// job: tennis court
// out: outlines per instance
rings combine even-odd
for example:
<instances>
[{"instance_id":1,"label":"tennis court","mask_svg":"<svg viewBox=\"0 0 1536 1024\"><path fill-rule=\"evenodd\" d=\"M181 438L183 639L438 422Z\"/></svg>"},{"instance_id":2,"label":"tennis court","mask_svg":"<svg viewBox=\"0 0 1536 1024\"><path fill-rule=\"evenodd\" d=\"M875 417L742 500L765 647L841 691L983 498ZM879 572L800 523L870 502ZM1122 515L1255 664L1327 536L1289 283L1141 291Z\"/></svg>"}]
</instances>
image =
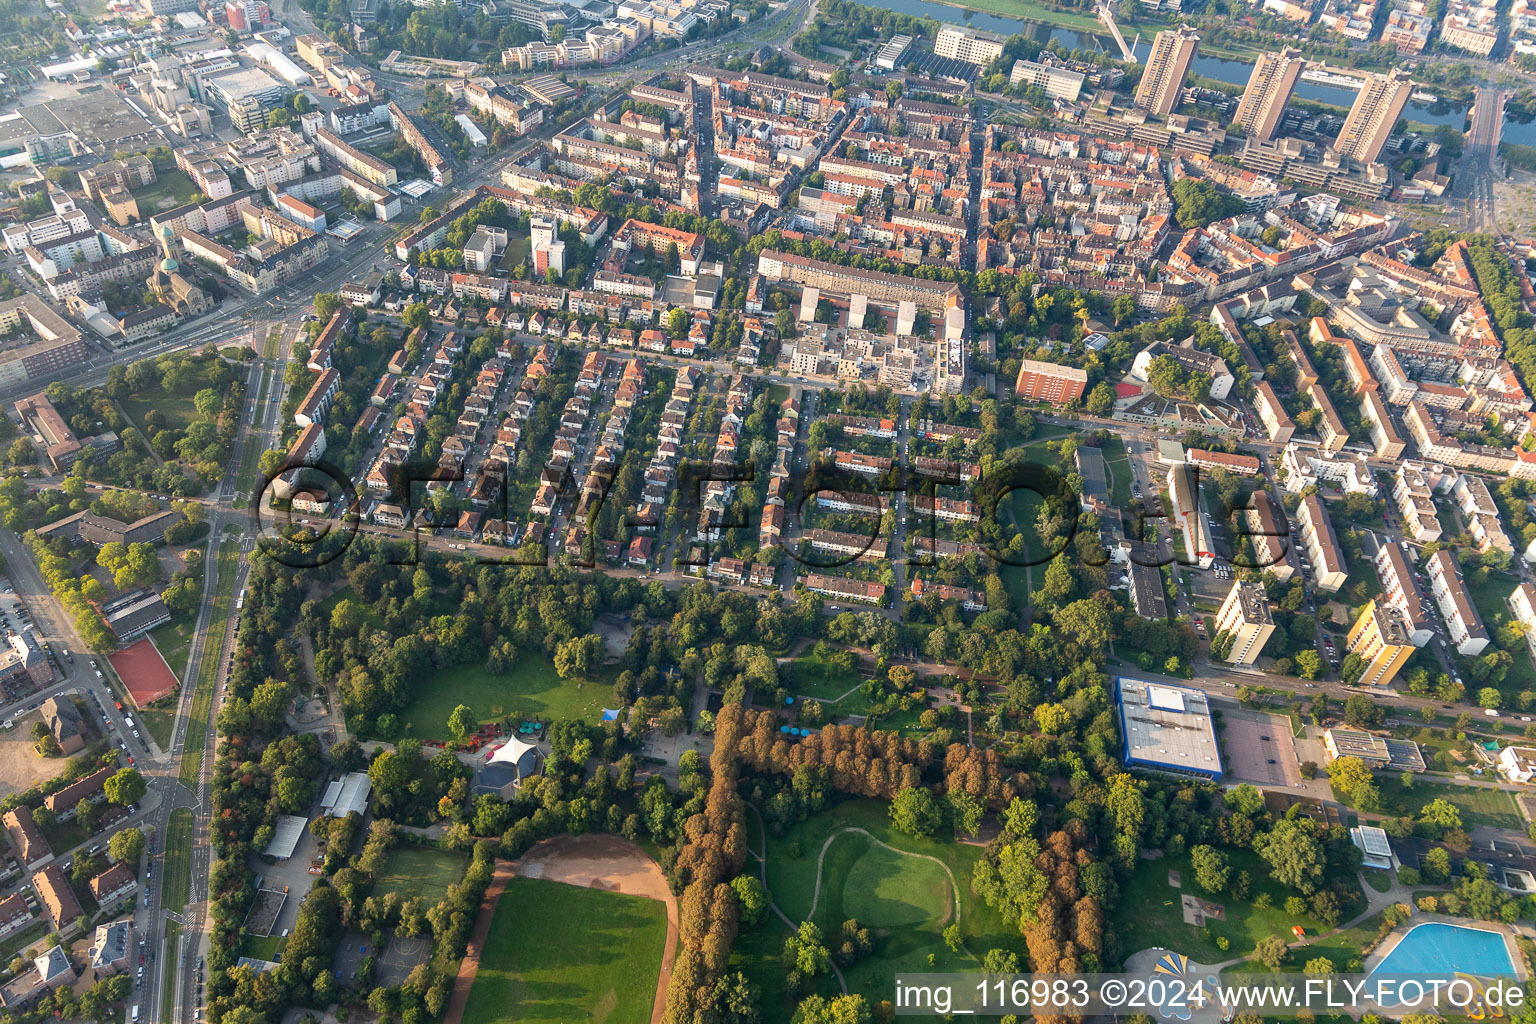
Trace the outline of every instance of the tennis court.
<instances>
[{"instance_id":1,"label":"tennis court","mask_svg":"<svg viewBox=\"0 0 1536 1024\"><path fill-rule=\"evenodd\" d=\"M108 655L108 660L123 682L134 704L141 709L155 701L175 693L179 686L177 679L152 641L146 637L126 648Z\"/></svg>"}]
</instances>

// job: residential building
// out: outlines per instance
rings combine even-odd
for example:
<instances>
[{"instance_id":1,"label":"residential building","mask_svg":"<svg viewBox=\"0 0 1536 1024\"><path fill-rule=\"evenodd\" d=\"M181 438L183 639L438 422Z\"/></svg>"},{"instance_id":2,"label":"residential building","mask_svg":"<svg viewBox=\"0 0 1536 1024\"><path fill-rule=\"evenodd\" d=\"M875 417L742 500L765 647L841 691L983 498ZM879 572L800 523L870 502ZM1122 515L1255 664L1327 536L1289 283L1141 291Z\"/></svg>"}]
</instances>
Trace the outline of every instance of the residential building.
<instances>
[{"instance_id":1,"label":"residential building","mask_svg":"<svg viewBox=\"0 0 1536 1024\"><path fill-rule=\"evenodd\" d=\"M1296 83L1307 62L1299 50L1284 46L1279 52L1264 52L1259 56L1239 104L1233 123L1243 129L1250 140L1267 141L1273 138Z\"/></svg>"},{"instance_id":2,"label":"residential building","mask_svg":"<svg viewBox=\"0 0 1536 1024\"><path fill-rule=\"evenodd\" d=\"M135 950L133 921L131 917L97 926L88 953L88 961L96 978L103 978L127 969L132 963L132 956Z\"/></svg>"},{"instance_id":3,"label":"residential building","mask_svg":"<svg viewBox=\"0 0 1536 1024\"><path fill-rule=\"evenodd\" d=\"M75 816L78 804L83 800L99 802L105 798L105 781L117 772L116 766L108 766L81 778L46 796L42 805L54 814L58 821L67 821Z\"/></svg>"},{"instance_id":4,"label":"residential building","mask_svg":"<svg viewBox=\"0 0 1536 1024\"><path fill-rule=\"evenodd\" d=\"M1328 592L1338 592L1347 580L1347 571L1342 550L1339 545L1330 517L1323 503L1315 493L1302 498L1298 508L1299 535L1311 565L1317 589Z\"/></svg>"},{"instance_id":5,"label":"residential building","mask_svg":"<svg viewBox=\"0 0 1536 1024\"><path fill-rule=\"evenodd\" d=\"M1011 88L1017 89L1022 86L1037 88L1053 99L1059 99L1069 103L1078 101L1086 77L1083 73L1066 68L1024 60L1016 60L1010 74L1009 83Z\"/></svg>"},{"instance_id":6,"label":"residential building","mask_svg":"<svg viewBox=\"0 0 1536 1024\"><path fill-rule=\"evenodd\" d=\"M1459 566L1450 550L1441 549L1430 556L1426 566L1431 592L1446 624L1452 644L1463 657L1472 657L1482 653L1489 643L1489 636L1472 601Z\"/></svg>"},{"instance_id":7,"label":"residential building","mask_svg":"<svg viewBox=\"0 0 1536 1024\"><path fill-rule=\"evenodd\" d=\"M1060 407L1081 399L1086 388L1087 372L1081 369L1024 358L1021 363L1015 386L1016 397L1031 401L1039 401Z\"/></svg>"},{"instance_id":8,"label":"residential building","mask_svg":"<svg viewBox=\"0 0 1536 1024\"><path fill-rule=\"evenodd\" d=\"M1185 463L1180 463L1171 467L1167 476L1167 484L1173 506L1174 518L1181 531L1186 563L1198 565L1208 569L1215 559L1215 547L1204 512L1200 508L1199 493L1195 468Z\"/></svg>"},{"instance_id":9,"label":"residential building","mask_svg":"<svg viewBox=\"0 0 1536 1024\"><path fill-rule=\"evenodd\" d=\"M19 893L13 893L0 901L0 938L26 926L34 919L34 915L26 899Z\"/></svg>"},{"instance_id":10,"label":"residential building","mask_svg":"<svg viewBox=\"0 0 1536 1024\"><path fill-rule=\"evenodd\" d=\"M34 890L54 930L62 933L72 928L76 919L82 916L83 911L61 866L56 863L47 866L32 876Z\"/></svg>"},{"instance_id":11,"label":"residential building","mask_svg":"<svg viewBox=\"0 0 1536 1024\"><path fill-rule=\"evenodd\" d=\"M1258 476L1260 472L1260 463L1256 457L1194 448L1186 449L1186 461L1190 464L1207 469L1220 469L1240 476Z\"/></svg>"},{"instance_id":12,"label":"residential building","mask_svg":"<svg viewBox=\"0 0 1536 1024\"><path fill-rule=\"evenodd\" d=\"M1156 36L1135 96L1135 105L1159 116L1167 116L1180 105L1188 72L1196 53L1200 36L1194 29L1185 24L1175 29L1160 31Z\"/></svg>"},{"instance_id":13,"label":"residential building","mask_svg":"<svg viewBox=\"0 0 1536 1024\"><path fill-rule=\"evenodd\" d=\"M40 709L40 717L49 728L64 754L71 755L85 748L82 716L68 695L58 697L51 697L44 701Z\"/></svg>"},{"instance_id":14,"label":"residential building","mask_svg":"<svg viewBox=\"0 0 1536 1024\"><path fill-rule=\"evenodd\" d=\"M1232 639L1232 647L1225 660L1233 665L1250 665L1255 664L1268 639L1275 629L1265 589L1261 584L1240 581L1235 581L1220 609L1216 621L1217 634L1228 634Z\"/></svg>"},{"instance_id":15,"label":"residential building","mask_svg":"<svg viewBox=\"0 0 1536 1024\"><path fill-rule=\"evenodd\" d=\"M847 600L870 604L880 604L884 602L886 587L882 584L861 580L837 577L814 573L802 573L797 580L808 590L836 600Z\"/></svg>"},{"instance_id":16,"label":"residential building","mask_svg":"<svg viewBox=\"0 0 1536 1024\"><path fill-rule=\"evenodd\" d=\"M1295 426L1270 384L1266 381L1260 380L1255 383L1255 407L1264 426L1269 440L1278 444L1288 444L1295 432Z\"/></svg>"},{"instance_id":17,"label":"residential building","mask_svg":"<svg viewBox=\"0 0 1536 1024\"><path fill-rule=\"evenodd\" d=\"M30 806L23 804L5 813L0 819L6 830L12 846L24 867L30 867L52 857L52 851L40 828L36 823Z\"/></svg>"},{"instance_id":18,"label":"residential building","mask_svg":"<svg viewBox=\"0 0 1536 1024\"><path fill-rule=\"evenodd\" d=\"M1368 74L1333 146L1338 152L1362 164L1376 163L1413 91L1411 76L1407 70L1395 69L1387 74Z\"/></svg>"},{"instance_id":19,"label":"residential building","mask_svg":"<svg viewBox=\"0 0 1536 1024\"><path fill-rule=\"evenodd\" d=\"M1438 540L1442 534L1442 526L1438 519L1438 510L1432 498L1432 491L1423 474L1423 467L1414 463L1404 462L1398 466L1391 495L1402 518L1405 538L1423 544Z\"/></svg>"},{"instance_id":20,"label":"residential building","mask_svg":"<svg viewBox=\"0 0 1536 1024\"><path fill-rule=\"evenodd\" d=\"M1358 655L1365 664L1358 685L1372 687L1387 687L1416 649L1411 640L1408 623L1402 612L1392 605L1379 600L1373 600L1368 603L1347 634L1345 651Z\"/></svg>"},{"instance_id":21,"label":"residential building","mask_svg":"<svg viewBox=\"0 0 1536 1024\"><path fill-rule=\"evenodd\" d=\"M1296 572L1288 556L1290 545L1289 525L1283 507L1273 499L1267 487L1255 490L1250 500L1251 506L1244 514L1247 530L1245 535L1254 547L1254 567L1263 572L1273 573L1279 582L1286 582Z\"/></svg>"},{"instance_id":22,"label":"residential building","mask_svg":"<svg viewBox=\"0 0 1536 1024\"><path fill-rule=\"evenodd\" d=\"M1382 600L1395 607L1402 613L1410 641L1416 647L1423 647L1433 637L1434 625L1412 566L1398 543L1390 540L1382 540L1371 534L1368 542L1376 547L1372 560L1382 587Z\"/></svg>"},{"instance_id":23,"label":"residential building","mask_svg":"<svg viewBox=\"0 0 1536 1024\"><path fill-rule=\"evenodd\" d=\"M101 910L109 910L124 900L136 893L138 886L137 880L132 870L125 863L117 863L91 879L89 885L92 896Z\"/></svg>"},{"instance_id":24,"label":"residential building","mask_svg":"<svg viewBox=\"0 0 1536 1024\"><path fill-rule=\"evenodd\" d=\"M1515 621L1520 623L1525 629L1524 638L1527 646L1532 652L1536 652L1536 585L1529 582L1522 582L1514 589L1506 600Z\"/></svg>"}]
</instances>

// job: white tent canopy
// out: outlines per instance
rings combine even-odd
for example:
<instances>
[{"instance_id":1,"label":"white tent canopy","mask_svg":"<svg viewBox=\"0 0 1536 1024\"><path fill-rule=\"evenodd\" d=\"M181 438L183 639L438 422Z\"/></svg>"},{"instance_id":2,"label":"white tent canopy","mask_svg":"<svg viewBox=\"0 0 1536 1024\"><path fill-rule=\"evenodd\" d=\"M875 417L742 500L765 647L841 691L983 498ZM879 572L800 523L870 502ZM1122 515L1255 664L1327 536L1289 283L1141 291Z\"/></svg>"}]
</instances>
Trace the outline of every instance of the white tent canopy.
<instances>
[{"instance_id":1,"label":"white tent canopy","mask_svg":"<svg viewBox=\"0 0 1536 1024\"><path fill-rule=\"evenodd\" d=\"M537 752L537 745L512 737L488 759L487 764L509 764L517 766L529 752Z\"/></svg>"}]
</instances>

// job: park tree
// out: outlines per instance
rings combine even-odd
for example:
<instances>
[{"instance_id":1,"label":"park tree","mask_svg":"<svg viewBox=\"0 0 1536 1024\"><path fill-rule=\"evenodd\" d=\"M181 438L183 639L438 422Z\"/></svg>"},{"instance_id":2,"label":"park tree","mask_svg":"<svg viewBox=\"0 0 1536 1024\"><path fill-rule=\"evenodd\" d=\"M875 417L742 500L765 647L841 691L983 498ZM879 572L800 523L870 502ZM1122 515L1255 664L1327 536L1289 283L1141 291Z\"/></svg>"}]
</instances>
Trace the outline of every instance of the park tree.
<instances>
[{"instance_id":1,"label":"park tree","mask_svg":"<svg viewBox=\"0 0 1536 1024\"><path fill-rule=\"evenodd\" d=\"M220 411L223 405L223 396L219 391L213 388L203 388L196 392L193 399L194 406L200 415L206 417L213 417Z\"/></svg>"},{"instance_id":2,"label":"park tree","mask_svg":"<svg viewBox=\"0 0 1536 1024\"><path fill-rule=\"evenodd\" d=\"M1459 830L1463 827L1462 817L1458 808L1444 798L1438 797L1423 805L1418 820L1435 830L1434 838L1438 838L1448 831Z\"/></svg>"},{"instance_id":3,"label":"park tree","mask_svg":"<svg viewBox=\"0 0 1536 1024\"><path fill-rule=\"evenodd\" d=\"M759 879L751 875L741 874L732 879L730 884L736 895L740 908L740 921L748 927L752 927L759 923L771 903L769 892Z\"/></svg>"},{"instance_id":4,"label":"park tree","mask_svg":"<svg viewBox=\"0 0 1536 1024\"><path fill-rule=\"evenodd\" d=\"M1194 869L1196 883L1207 892L1214 894L1224 890L1228 882L1231 870L1224 855L1212 846L1201 844L1190 849L1191 862Z\"/></svg>"},{"instance_id":5,"label":"park tree","mask_svg":"<svg viewBox=\"0 0 1536 1024\"><path fill-rule=\"evenodd\" d=\"M837 995L829 999L820 995L811 995L801 1002L791 1019L791 1024L872 1024L874 1017L864 995Z\"/></svg>"},{"instance_id":6,"label":"park tree","mask_svg":"<svg viewBox=\"0 0 1536 1024\"><path fill-rule=\"evenodd\" d=\"M1361 758L1350 754L1330 761L1326 768L1330 781L1336 791L1347 798L1353 799L1362 786L1373 785L1373 778L1370 770Z\"/></svg>"},{"instance_id":7,"label":"park tree","mask_svg":"<svg viewBox=\"0 0 1536 1024\"><path fill-rule=\"evenodd\" d=\"M945 798L950 810L955 832L964 834L973 838L979 834L981 822L985 807L979 798L961 789L951 789L946 793Z\"/></svg>"},{"instance_id":8,"label":"park tree","mask_svg":"<svg viewBox=\"0 0 1536 1024\"><path fill-rule=\"evenodd\" d=\"M898 792L890 807L890 815L894 826L899 830L913 836L924 837L932 835L937 829L942 819L942 812L931 791L924 787L907 787Z\"/></svg>"},{"instance_id":9,"label":"park tree","mask_svg":"<svg viewBox=\"0 0 1536 1024\"><path fill-rule=\"evenodd\" d=\"M1364 694L1354 694L1345 701L1344 717L1347 724L1357 728L1378 728L1384 719L1385 711Z\"/></svg>"},{"instance_id":10,"label":"park tree","mask_svg":"<svg viewBox=\"0 0 1536 1024\"><path fill-rule=\"evenodd\" d=\"M797 973L804 978L810 978L827 971L830 964L830 952L824 943L821 931L812 921L801 922L796 934L785 940L782 958L785 969Z\"/></svg>"},{"instance_id":11,"label":"park tree","mask_svg":"<svg viewBox=\"0 0 1536 1024\"><path fill-rule=\"evenodd\" d=\"M1089 394L1085 402L1085 410L1092 415L1101 417L1106 416L1113 410L1114 393L1106 382L1100 382Z\"/></svg>"},{"instance_id":12,"label":"park tree","mask_svg":"<svg viewBox=\"0 0 1536 1024\"><path fill-rule=\"evenodd\" d=\"M575 679L587 677L595 670L603 649L603 639L595 634L588 634L560 642L556 648L553 660L557 675L563 679Z\"/></svg>"},{"instance_id":13,"label":"park tree","mask_svg":"<svg viewBox=\"0 0 1536 1024\"><path fill-rule=\"evenodd\" d=\"M110 802L120 807L135 803L142 799L147 789L147 784L140 772L134 768L124 767L104 782L105 795Z\"/></svg>"},{"instance_id":14,"label":"park tree","mask_svg":"<svg viewBox=\"0 0 1536 1024\"><path fill-rule=\"evenodd\" d=\"M1269 833L1262 833L1255 838L1254 847L1268 864L1275 880L1288 887L1309 894L1315 890L1323 877L1324 857L1322 846L1314 834L1311 820L1281 819Z\"/></svg>"},{"instance_id":15,"label":"park tree","mask_svg":"<svg viewBox=\"0 0 1536 1024\"><path fill-rule=\"evenodd\" d=\"M447 722L447 727L455 742L462 743L466 737L476 728L477 721L471 708L463 704L458 704L451 713Z\"/></svg>"},{"instance_id":16,"label":"park tree","mask_svg":"<svg viewBox=\"0 0 1536 1024\"><path fill-rule=\"evenodd\" d=\"M111 837L108 844L108 851L114 861L131 865L136 864L143 852L145 841L143 834L138 828L132 827L120 830Z\"/></svg>"},{"instance_id":17,"label":"park tree","mask_svg":"<svg viewBox=\"0 0 1536 1024\"><path fill-rule=\"evenodd\" d=\"M1279 971L1289 958L1289 950L1285 941L1278 936L1272 935L1267 935L1260 938L1256 944L1253 954L1254 959L1272 971Z\"/></svg>"}]
</instances>

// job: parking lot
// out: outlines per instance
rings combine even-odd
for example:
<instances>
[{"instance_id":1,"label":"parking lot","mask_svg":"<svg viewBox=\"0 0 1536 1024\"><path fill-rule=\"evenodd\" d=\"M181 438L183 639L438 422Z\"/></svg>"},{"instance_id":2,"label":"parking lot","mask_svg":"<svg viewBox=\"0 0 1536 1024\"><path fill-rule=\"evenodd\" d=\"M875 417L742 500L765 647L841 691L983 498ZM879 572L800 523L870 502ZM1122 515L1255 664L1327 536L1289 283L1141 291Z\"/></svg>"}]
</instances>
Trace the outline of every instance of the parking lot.
<instances>
[{"instance_id":1,"label":"parking lot","mask_svg":"<svg viewBox=\"0 0 1536 1024\"><path fill-rule=\"evenodd\" d=\"M1222 751L1227 778L1236 781L1245 781L1261 786L1297 788L1301 785L1299 762L1291 737L1289 721L1283 717L1224 704L1222 708Z\"/></svg>"}]
</instances>

